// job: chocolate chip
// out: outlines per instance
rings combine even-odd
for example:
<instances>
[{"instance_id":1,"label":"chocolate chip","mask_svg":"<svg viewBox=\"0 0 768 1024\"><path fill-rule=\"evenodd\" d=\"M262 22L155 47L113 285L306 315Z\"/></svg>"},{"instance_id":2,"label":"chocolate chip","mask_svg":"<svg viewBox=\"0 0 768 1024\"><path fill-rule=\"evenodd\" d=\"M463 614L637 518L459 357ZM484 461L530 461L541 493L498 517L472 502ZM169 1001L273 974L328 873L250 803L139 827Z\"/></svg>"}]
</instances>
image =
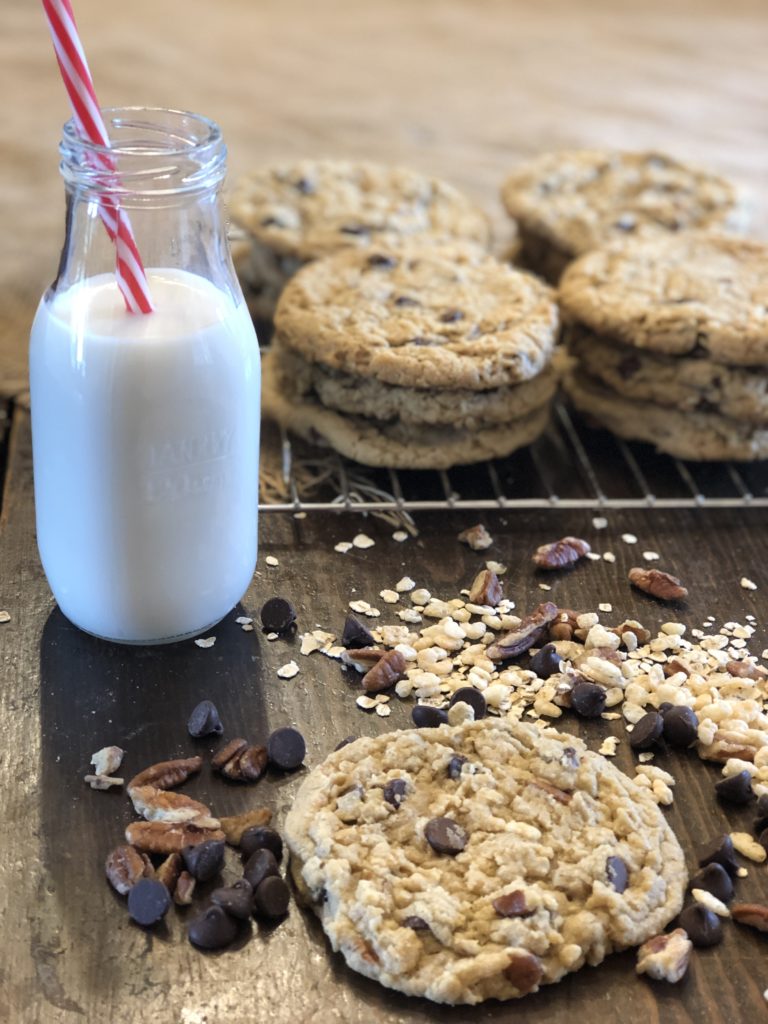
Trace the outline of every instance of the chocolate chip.
<instances>
[{"instance_id":1,"label":"chocolate chip","mask_svg":"<svg viewBox=\"0 0 768 1024\"><path fill-rule=\"evenodd\" d=\"M525 897L525 893L521 890L516 890L505 894L493 900L492 905L494 909L499 916L507 918L514 917L525 917L529 916L534 912L527 908Z\"/></svg>"},{"instance_id":2,"label":"chocolate chip","mask_svg":"<svg viewBox=\"0 0 768 1024\"><path fill-rule=\"evenodd\" d=\"M413 915L405 918L403 922L403 926L416 931L426 930L430 927L425 920L418 916Z\"/></svg>"},{"instance_id":3,"label":"chocolate chip","mask_svg":"<svg viewBox=\"0 0 768 1024\"><path fill-rule=\"evenodd\" d=\"M723 779L715 784L716 795L721 800L728 803L739 805L747 804L754 796L751 786L751 775L746 769L734 775Z\"/></svg>"},{"instance_id":4,"label":"chocolate chip","mask_svg":"<svg viewBox=\"0 0 768 1024\"><path fill-rule=\"evenodd\" d=\"M609 884L614 888L617 893L622 893L626 890L629 878L627 865L621 857L613 855L607 858L606 863L606 873Z\"/></svg>"},{"instance_id":5,"label":"chocolate chip","mask_svg":"<svg viewBox=\"0 0 768 1024\"><path fill-rule=\"evenodd\" d=\"M403 295L401 296L397 296L394 300L394 305L401 307L414 307L420 305L419 301L409 296Z\"/></svg>"},{"instance_id":6,"label":"chocolate chip","mask_svg":"<svg viewBox=\"0 0 768 1024\"><path fill-rule=\"evenodd\" d=\"M185 847L181 852L187 869L192 876L199 881L205 881L213 877L223 866L225 845L224 840L207 840L196 845Z\"/></svg>"},{"instance_id":7,"label":"chocolate chip","mask_svg":"<svg viewBox=\"0 0 768 1024\"><path fill-rule=\"evenodd\" d=\"M692 709L686 706L672 706L664 712L660 709L663 719L663 737L671 746L679 748L687 748L697 739L698 717Z\"/></svg>"},{"instance_id":8,"label":"chocolate chip","mask_svg":"<svg viewBox=\"0 0 768 1024\"><path fill-rule=\"evenodd\" d=\"M734 875L738 866L735 859L733 844L729 835L722 833L700 847L698 861L700 868L712 863L720 864L729 874Z\"/></svg>"},{"instance_id":9,"label":"chocolate chip","mask_svg":"<svg viewBox=\"0 0 768 1024\"><path fill-rule=\"evenodd\" d=\"M360 622L349 614L346 618L342 634L341 641L342 646L348 649L363 649L377 646L370 631Z\"/></svg>"},{"instance_id":10,"label":"chocolate chip","mask_svg":"<svg viewBox=\"0 0 768 1024\"><path fill-rule=\"evenodd\" d=\"M383 789L383 799L394 808L398 809L403 801L407 790L407 782L403 779L399 778L397 779L389 780L385 785Z\"/></svg>"},{"instance_id":11,"label":"chocolate chip","mask_svg":"<svg viewBox=\"0 0 768 1024\"><path fill-rule=\"evenodd\" d=\"M464 312L458 309L451 309L442 313L439 317L439 321L445 323L450 323L462 320L465 316Z\"/></svg>"},{"instance_id":12,"label":"chocolate chip","mask_svg":"<svg viewBox=\"0 0 768 1024\"><path fill-rule=\"evenodd\" d=\"M282 860L283 852L283 842L277 831L267 826L252 826L243 832L239 846L243 857L247 860L256 850L265 849L270 850L278 864Z\"/></svg>"},{"instance_id":13,"label":"chocolate chip","mask_svg":"<svg viewBox=\"0 0 768 1024\"><path fill-rule=\"evenodd\" d=\"M144 878L137 882L130 890L128 894L128 911L131 918L138 924L147 927L157 924L165 915L170 907L171 899L167 888L163 883L154 879Z\"/></svg>"},{"instance_id":14,"label":"chocolate chip","mask_svg":"<svg viewBox=\"0 0 768 1024\"><path fill-rule=\"evenodd\" d=\"M248 920L252 912L253 904L253 888L245 878L241 878L231 886L219 888L213 891L210 898L213 903L221 907L230 915L241 920Z\"/></svg>"},{"instance_id":15,"label":"chocolate chip","mask_svg":"<svg viewBox=\"0 0 768 1024\"><path fill-rule=\"evenodd\" d=\"M367 263L372 267L384 269L392 269L396 267L399 262L394 257L377 253L373 253L368 258Z\"/></svg>"},{"instance_id":16,"label":"chocolate chip","mask_svg":"<svg viewBox=\"0 0 768 1024\"><path fill-rule=\"evenodd\" d=\"M651 749L661 737L664 725L664 720L658 712L652 711L644 715L635 725L629 740L630 747L634 750L643 751Z\"/></svg>"},{"instance_id":17,"label":"chocolate chip","mask_svg":"<svg viewBox=\"0 0 768 1024\"><path fill-rule=\"evenodd\" d=\"M342 225L339 229L341 233L357 236L365 235L369 233L369 228L363 225L355 224L349 224L345 225Z\"/></svg>"},{"instance_id":18,"label":"chocolate chip","mask_svg":"<svg viewBox=\"0 0 768 1024\"><path fill-rule=\"evenodd\" d=\"M557 653L554 644L548 643L543 646L531 659L529 665L530 670L534 672L539 679L547 679L552 675L560 672L561 658Z\"/></svg>"},{"instance_id":19,"label":"chocolate chip","mask_svg":"<svg viewBox=\"0 0 768 1024\"><path fill-rule=\"evenodd\" d=\"M202 700L193 710L190 715L187 726L190 737L199 738L213 734L219 735L223 733L223 728L218 711L214 704L208 700Z\"/></svg>"},{"instance_id":20,"label":"chocolate chip","mask_svg":"<svg viewBox=\"0 0 768 1024\"><path fill-rule=\"evenodd\" d=\"M267 216L261 220L261 226L266 227L274 226L277 227L282 228L285 226L278 218L271 216Z\"/></svg>"},{"instance_id":21,"label":"chocolate chip","mask_svg":"<svg viewBox=\"0 0 768 1024\"><path fill-rule=\"evenodd\" d=\"M723 935L722 927L719 917L710 910L697 902L683 909L679 917L679 924L685 931L695 947L704 948L715 945L722 941Z\"/></svg>"},{"instance_id":22,"label":"chocolate chip","mask_svg":"<svg viewBox=\"0 0 768 1024\"><path fill-rule=\"evenodd\" d=\"M281 770L293 770L301 765L306 754L306 743L301 733L293 727L283 727L271 732L267 742L267 750L270 763Z\"/></svg>"},{"instance_id":23,"label":"chocolate chip","mask_svg":"<svg viewBox=\"0 0 768 1024\"><path fill-rule=\"evenodd\" d=\"M263 628L268 633L285 634L296 622L296 611L288 600L278 597L274 597L265 602L261 609L260 616Z\"/></svg>"},{"instance_id":24,"label":"chocolate chip","mask_svg":"<svg viewBox=\"0 0 768 1024\"><path fill-rule=\"evenodd\" d=\"M417 704L412 709L411 716L413 721L417 728L432 728L448 723L448 717L447 712L443 709L436 708L425 704Z\"/></svg>"},{"instance_id":25,"label":"chocolate chip","mask_svg":"<svg viewBox=\"0 0 768 1024\"><path fill-rule=\"evenodd\" d=\"M251 886L254 892L265 878L272 876L280 876L279 868L277 860L271 850L267 848L257 848L245 863L244 877Z\"/></svg>"},{"instance_id":26,"label":"chocolate chip","mask_svg":"<svg viewBox=\"0 0 768 1024\"><path fill-rule=\"evenodd\" d=\"M440 817L429 820L425 827L424 834L431 847L438 853L456 855L464 849L468 841L468 837L463 828L450 818Z\"/></svg>"},{"instance_id":27,"label":"chocolate chip","mask_svg":"<svg viewBox=\"0 0 768 1024\"><path fill-rule=\"evenodd\" d=\"M254 915L272 919L284 916L287 911L290 899L289 887L281 877L269 876L263 880L256 890L254 896Z\"/></svg>"},{"instance_id":28,"label":"chocolate chip","mask_svg":"<svg viewBox=\"0 0 768 1024\"><path fill-rule=\"evenodd\" d=\"M481 692L470 686L466 686L460 688L454 692L449 702L449 708L458 703L465 703L472 707L474 711L475 720L479 720L485 717L487 710L487 705L484 697Z\"/></svg>"},{"instance_id":29,"label":"chocolate chip","mask_svg":"<svg viewBox=\"0 0 768 1024\"><path fill-rule=\"evenodd\" d=\"M461 776L463 764L467 763L467 758L460 755L453 755L448 764L447 771L448 777L453 780L458 780Z\"/></svg>"},{"instance_id":30,"label":"chocolate chip","mask_svg":"<svg viewBox=\"0 0 768 1024\"><path fill-rule=\"evenodd\" d=\"M346 737L339 742L334 749L334 753L335 752L355 741L359 737L352 735Z\"/></svg>"},{"instance_id":31,"label":"chocolate chip","mask_svg":"<svg viewBox=\"0 0 768 1024\"><path fill-rule=\"evenodd\" d=\"M665 717L667 713L673 709L674 705L669 701L665 701L660 704L657 709L658 713Z\"/></svg>"},{"instance_id":32,"label":"chocolate chip","mask_svg":"<svg viewBox=\"0 0 768 1024\"><path fill-rule=\"evenodd\" d=\"M756 809L756 817L753 823L753 830L757 835L768 829L768 795L764 794L758 798Z\"/></svg>"},{"instance_id":33,"label":"chocolate chip","mask_svg":"<svg viewBox=\"0 0 768 1024\"><path fill-rule=\"evenodd\" d=\"M189 940L195 945L204 949L218 949L230 944L236 938L238 931L237 921L221 907L214 904L208 908L190 923L188 931Z\"/></svg>"},{"instance_id":34,"label":"chocolate chip","mask_svg":"<svg viewBox=\"0 0 768 1024\"><path fill-rule=\"evenodd\" d=\"M692 877L690 883L691 888L703 889L725 903L729 902L732 898L734 893L734 886L730 875L720 863L713 862L708 864Z\"/></svg>"},{"instance_id":35,"label":"chocolate chip","mask_svg":"<svg viewBox=\"0 0 768 1024\"><path fill-rule=\"evenodd\" d=\"M301 193L305 195L310 195L315 193L316 189L315 184L305 177L301 177L294 183L294 187Z\"/></svg>"},{"instance_id":36,"label":"chocolate chip","mask_svg":"<svg viewBox=\"0 0 768 1024\"><path fill-rule=\"evenodd\" d=\"M585 680L581 680L575 683L571 691L571 707L579 716L589 718L599 717L606 705L606 690L597 684Z\"/></svg>"}]
</instances>

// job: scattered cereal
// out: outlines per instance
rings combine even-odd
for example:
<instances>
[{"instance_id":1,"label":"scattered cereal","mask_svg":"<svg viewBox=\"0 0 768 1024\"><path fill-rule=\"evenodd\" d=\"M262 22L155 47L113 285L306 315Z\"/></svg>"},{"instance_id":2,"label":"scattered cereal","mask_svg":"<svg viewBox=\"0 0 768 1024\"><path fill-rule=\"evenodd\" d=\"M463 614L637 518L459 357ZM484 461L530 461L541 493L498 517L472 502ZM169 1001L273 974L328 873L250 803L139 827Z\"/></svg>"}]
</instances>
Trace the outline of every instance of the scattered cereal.
<instances>
[{"instance_id":1,"label":"scattered cereal","mask_svg":"<svg viewBox=\"0 0 768 1024\"><path fill-rule=\"evenodd\" d=\"M0 610L0 624L6 623L10 621L11 617L8 611L4 610Z\"/></svg>"},{"instance_id":2,"label":"scattered cereal","mask_svg":"<svg viewBox=\"0 0 768 1024\"><path fill-rule=\"evenodd\" d=\"M618 738L614 736L609 736L604 739L597 752L604 756L611 757L616 755L619 742Z\"/></svg>"},{"instance_id":3,"label":"scattered cereal","mask_svg":"<svg viewBox=\"0 0 768 1024\"><path fill-rule=\"evenodd\" d=\"M551 591L552 589L551 585L544 583L539 583L538 585L539 589L543 590L544 591Z\"/></svg>"},{"instance_id":4,"label":"scattered cereal","mask_svg":"<svg viewBox=\"0 0 768 1024\"><path fill-rule=\"evenodd\" d=\"M247 632L254 631L254 627L252 623L245 623L241 625L242 631Z\"/></svg>"},{"instance_id":5,"label":"scattered cereal","mask_svg":"<svg viewBox=\"0 0 768 1024\"><path fill-rule=\"evenodd\" d=\"M353 546L351 542L343 541L337 543L334 547L335 552L346 554L351 550Z\"/></svg>"},{"instance_id":6,"label":"scattered cereal","mask_svg":"<svg viewBox=\"0 0 768 1024\"><path fill-rule=\"evenodd\" d=\"M408 539L408 533L402 530L398 530L392 534L392 538L397 542L402 543Z\"/></svg>"},{"instance_id":7,"label":"scattered cereal","mask_svg":"<svg viewBox=\"0 0 768 1024\"><path fill-rule=\"evenodd\" d=\"M364 710L371 710L377 707L378 703L374 698L367 695L361 695L357 697L356 702L357 706Z\"/></svg>"},{"instance_id":8,"label":"scattered cereal","mask_svg":"<svg viewBox=\"0 0 768 1024\"><path fill-rule=\"evenodd\" d=\"M600 561L602 556L598 553L591 551L587 552L586 556L589 560L596 561Z\"/></svg>"},{"instance_id":9,"label":"scattered cereal","mask_svg":"<svg viewBox=\"0 0 768 1024\"><path fill-rule=\"evenodd\" d=\"M692 888L691 893L694 900L721 917L730 917L731 915L727 906L720 900L708 891L702 889Z\"/></svg>"},{"instance_id":10,"label":"scattered cereal","mask_svg":"<svg viewBox=\"0 0 768 1024\"><path fill-rule=\"evenodd\" d=\"M602 557L606 562L613 563L616 561L616 557L614 553L610 552L605 552Z\"/></svg>"},{"instance_id":11,"label":"scattered cereal","mask_svg":"<svg viewBox=\"0 0 768 1024\"><path fill-rule=\"evenodd\" d=\"M507 572L507 566L499 562L491 560L486 562L486 568L490 571L496 573L496 575L502 575Z\"/></svg>"},{"instance_id":12,"label":"scattered cereal","mask_svg":"<svg viewBox=\"0 0 768 1024\"><path fill-rule=\"evenodd\" d=\"M240 616L236 618L235 622L240 625L247 625L253 623L253 618L248 616Z\"/></svg>"},{"instance_id":13,"label":"scattered cereal","mask_svg":"<svg viewBox=\"0 0 768 1024\"><path fill-rule=\"evenodd\" d=\"M648 561L652 561L659 560L661 556L656 552L651 550L647 550L642 552L642 556L644 560Z\"/></svg>"},{"instance_id":14,"label":"scattered cereal","mask_svg":"<svg viewBox=\"0 0 768 1024\"><path fill-rule=\"evenodd\" d=\"M600 612L604 612L608 613L613 610L613 606L609 603L601 603L597 605Z\"/></svg>"},{"instance_id":15,"label":"scattered cereal","mask_svg":"<svg viewBox=\"0 0 768 1024\"><path fill-rule=\"evenodd\" d=\"M391 709L388 704L377 704L375 710L377 715L381 717L388 717L391 713Z\"/></svg>"},{"instance_id":16,"label":"scattered cereal","mask_svg":"<svg viewBox=\"0 0 768 1024\"><path fill-rule=\"evenodd\" d=\"M359 549L367 549L375 545L375 541L364 533L359 533L353 538L352 542L353 546Z\"/></svg>"},{"instance_id":17,"label":"scattered cereal","mask_svg":"<svg viewBox=\"0 0 768 1024\"><path fill-rule=\"evenodd\" d=\"M380 610L373 607L367 602L363 600L349 601L349 606L351 610L367 616L368 617L380 617Z\"/></svg>"},{"instance_id":18,"label":"scattered cereal","mask_svg":"<svg viewBox=\"0 0 768 1024\"><path fill-rule=\"evenodd\" d=\"M298 511L293 514L293 518L299 520L304 520L307 516L306 511Z\"/></svg>"},{"instance_id":19,"label":"scattered cereal","mask_svg":"<svg viewBox=\"0 0 768 1024\"><path fill-rule=\"evenodd\" d=\"M195 639L194 644L201 648L209 648L213 647L216 641L216 638L212 636L213 637Z\"/></svg>"},{"instance_id":20,"label":"scattered cereal","mask_svg":"<svg viewBox=\"0 0 768 1024\"><path fill-rule=\"evenodd\" d=\"M410 598L413 603L419 605L427 605L430 600L431 596L430 592L425 588L421 588L411 591Z\"/></svg>"},{"instance_id":21,"label":"scattered cereal","mask_svg":"<svg viewBox=\"0 0 768 1024\"><path fill-rule=\"evenodd\" d=\"M408 592L414 589L416 584L414 580L407 576L400 579L395 585L395 590L400 593Z\"/></svg>"},{"instance_id":22,"label":"scattered cereal","mask_svg":"<svg viewBox=\"0 0 768 1024\"><path fill-rule=\"evenodd\" d=\"M742 577L740 581L740 586L744 589L753 591L757 589L757 585L753 581L746 577Z\"/></svg>"},{"instance_id":23,"label":"scattered cereal","mask_svg":"<svg viewBox=\"0 0 768 1024\"><path fill-rule=\"evenodd\" d=\"M765 861L768 855L765 848L748 833L742 832L732 832L730 835L735 850L748 859L758 863Z\"/></svg>"},{"instance_id":24,"label":"scattered cereal","mask_svg":"<svg viewBox=\"0 0 768 1024\"><path fill-rule=\"evenodd\" d=\"M621 535L621 539L628 544L637 544L638 538L634 534L630 533L625 533Z\"/></svg>"},{"instance_id":25,"label":"scattered cereal","mask_svg":"<svg viewBox=\"0 0 768 1024\"><path fill-rule=\"evenodd\" d=\"M299 666L292 659L290 662L284 665L277 670L277 674L279 678L286 679L294 678L299 672Z\"/></svg>"},{"instance_id":26,"label":"scattered cereal","mask_svg":"<svg viewBox=\"0 0 768 1024\"><path fill-rule=\"evenodd\" d=\"M397 591L386 589L380 591L379 595L387 604L396 604L399 600L400 595Z\"/></svg>"},{"instance_id":27,"label":"scattered cereal","mask_svg":"<svg viewBox=\"0 0 768 1024\"><path fill-rule=\"evenodd\" d=\"M593 517L592 522L593 527L597 530L602 530L607 528L608 524L607 518L603 517Z\"/></svg>"},{"instance_id":28,"label":"scattered cereal","mask_svg":"<svg viewBox=\"0 0 768 1024\"><path fill-rule=\"evenodd\" d=\"M274 632L271 632L266 634L266 639L269 641L274 641L278 639L279 638L279 634Z\"/></svg>"},{"instance_id":29,"label":"scattered cereal","mask_svg":"<svg viewBox=\"0 0 768 1024\"><path fill-rule=\"evenodd\" d=\"M271 567L275 567L279 566L279 560L274 556L269 555L265 559L265 564Z\"/></svg>"}]
</instances>

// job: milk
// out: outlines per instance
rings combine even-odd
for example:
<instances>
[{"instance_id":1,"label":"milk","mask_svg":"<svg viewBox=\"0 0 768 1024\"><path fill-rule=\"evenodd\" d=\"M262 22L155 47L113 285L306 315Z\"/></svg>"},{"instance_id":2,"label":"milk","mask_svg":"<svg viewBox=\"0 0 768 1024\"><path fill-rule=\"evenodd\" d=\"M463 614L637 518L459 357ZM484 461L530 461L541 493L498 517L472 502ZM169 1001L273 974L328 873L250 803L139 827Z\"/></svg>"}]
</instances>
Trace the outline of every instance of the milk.
<instances>
[{"instance_id":1,"label":"milk","mask_svg":"<svg viewBox=\"0 0 768 1024\"><path fill-rule=\"evenodd\" d=\"M127 314L112 274L95 276L41 301L32 329L30 355L35 495L38 544L46 576L62 612L78 626L100 637L128 643L154 643L195 635L221 619L243 596L256 566L257 536L260 369L256 338L246 306L198 275L175 269L150 269L147 274L155 312L145 316Z\"/></svg>"}]
</instances>

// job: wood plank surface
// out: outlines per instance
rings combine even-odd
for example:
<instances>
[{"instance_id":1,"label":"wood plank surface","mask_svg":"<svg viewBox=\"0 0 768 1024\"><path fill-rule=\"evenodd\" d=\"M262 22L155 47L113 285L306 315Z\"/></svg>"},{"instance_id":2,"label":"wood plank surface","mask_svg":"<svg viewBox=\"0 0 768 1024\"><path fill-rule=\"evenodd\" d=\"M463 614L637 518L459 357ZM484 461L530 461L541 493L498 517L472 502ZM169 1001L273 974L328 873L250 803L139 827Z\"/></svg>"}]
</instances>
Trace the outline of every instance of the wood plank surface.
<instances>
[{"instance_id":1,"label":"wood plank surface","mask_svg":"<svg viewBox=\"0 0 768 1024\"><path fill-rule=\"evenodd\" d=\"M695 953L687 978L677 987L635 978L633 953L615 955L522 1002L450 1009L391 993L349 971L330 950L313 916L292 905L288 920L274 928L255 927L251 939L232 951L206 955L192 949L184 935L187 913L171 910L167 926L149 934L130 924L123 903L104 881L103 860L133 816L125 794L92 792L82 782L91 752L112 742L126 748L126 775L162 758L212 749L211 742L190 740L184 727L189 710L203 697L216 701L229 736L242 734L260 742L276 726L295 722L306 734L310 768L348 734L373 734L408 725L411 704L393 699L393 714L385 721L356 708L357 686L328 658L299 656L296 639L269 643L259 631L245 633L234 623L235 614L255 614L266 597L284 594L297 606L300 627L340 630L348 600L363 597L376 604L379 591L407 573L438 596L450 598L471 580L482 559L454 539L476 516L451 512L417 516L421 536L398 545L389 525L349 513L262 516L262 560L243 604L215 629L216 645L204 651L190 641L163 648L132 648L106 644L79 632L55 609L38 561L34 535L28 414L20 407L16 415L0 534L0 604L12 617L0 630L0 821L0 918L5 925L0 947L0 1020L13 1024L62 1024L76 1021L168 1024L416 1024L420 1022L603 1022L613 1024L749 1023L766 1013L761 993L768 985L765 936L727 923L722 946ZM482 515L497 543L488 554L509 564L507 592L524 610L543 598L528 560L535 545L566 533L584 534L599 551L614 550L617 563L591 562L553 578L550 598L562 605L592 611L600 601L613 603L612 622L634 615L652 629L673 616L694 627L712 613L720 622L757 615L759 630L750 645L758 654L766 644L764 624L768 573L768 536L764 513L742 510L609 512L609 529L596 533L588 511L494 512ZM675 804L666 812L693 865L694 847L717 832L750 826L752 813L726 809L713 799L717 770L690 754L669 753L656 757L677 779ZM249 806L269 805L279 827L303 774L270 776L253 787L238 787L211 776L207 768L184 791L210 803L217 813L232 813ZM673 612L628 587L625 576L640 547L660 552L661 566L683 577L692 591L686 606ZM621 737L617 763L629 771L634 760L620 722L584 723L568 715L561 724L581 734L593 749L610 733ZM738 884L740 899L768 899L768 868L749 864L749 876ZM332 547L363 529L376 540L376 547L340 556ZM295 656L301 673L291 681L278 680L275 669ZM753 593L739 588L745 573L759 585ZM640 538L632 548L620 539L627 530ZM277 569L264 565L266 553L279 558Z\"/></svg>"}]
</instances>

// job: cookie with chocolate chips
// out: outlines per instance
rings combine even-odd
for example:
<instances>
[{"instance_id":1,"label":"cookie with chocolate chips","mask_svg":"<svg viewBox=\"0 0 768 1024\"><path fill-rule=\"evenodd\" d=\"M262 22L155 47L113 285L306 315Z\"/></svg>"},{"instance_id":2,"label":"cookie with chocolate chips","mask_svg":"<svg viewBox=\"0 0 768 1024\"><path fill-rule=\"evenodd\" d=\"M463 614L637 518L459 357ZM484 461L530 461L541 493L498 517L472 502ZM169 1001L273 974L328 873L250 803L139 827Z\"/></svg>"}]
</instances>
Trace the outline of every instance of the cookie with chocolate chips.
<instances>
[{"instance_id":1,"label":"cookie with chocolate chips","mask_svg":"<svg viewBox=\"0 0 768 1024\"><path fill-rule=\"evenodd\" d=\"M390 988L451 1004L520 997L589 963L595 965L612 951L638 944L661 931L680 910L687 878L682 851L651 795L574 737L520 723L485 719L455 727L412 729L354 741L311 772L300 789L285 826L294 882L320 919L334 950L340 951L350 967ZM407 794L403 800L386 799L395 784ZM465 760L461 772L449 771L458 756Z\"/></svg>"}]
</instances>

